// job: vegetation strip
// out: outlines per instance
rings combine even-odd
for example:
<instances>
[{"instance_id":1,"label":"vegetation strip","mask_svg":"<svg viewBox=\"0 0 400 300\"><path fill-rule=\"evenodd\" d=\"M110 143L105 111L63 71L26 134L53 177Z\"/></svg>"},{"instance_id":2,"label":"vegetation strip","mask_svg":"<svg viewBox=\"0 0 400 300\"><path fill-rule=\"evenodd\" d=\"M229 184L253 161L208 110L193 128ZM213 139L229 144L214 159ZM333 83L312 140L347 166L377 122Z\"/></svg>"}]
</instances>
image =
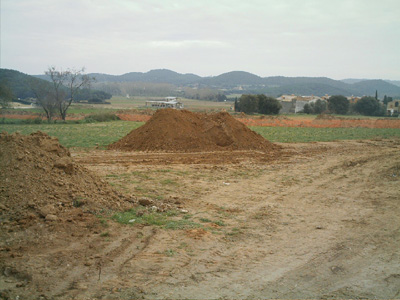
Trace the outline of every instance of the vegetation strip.
<instances>
[{"instance_id":1,"label":"vegetation strip","mask_svg":"<svg viewBox=\"0 0 400 300\"><path fill-rule=\"evenodd\" d=\"M66 147L89 148L99 147L104 148L111 143L123 137L131 131L144 124L141 122L119 121L111 121L113 122L101 123L77 124L12 124L0 124L0 131L5 131L11 134L18 131L22 134L28 134L38 131L42 131L51 136L57 137L62 145ZM272 142L281 142L285 143L296 142L315 142L322 141L370 139L381 138L400 138L400 130L391 128L312 128L290 127L275 127L251 126L250 128Z\"/></svg>"}]
</instances>

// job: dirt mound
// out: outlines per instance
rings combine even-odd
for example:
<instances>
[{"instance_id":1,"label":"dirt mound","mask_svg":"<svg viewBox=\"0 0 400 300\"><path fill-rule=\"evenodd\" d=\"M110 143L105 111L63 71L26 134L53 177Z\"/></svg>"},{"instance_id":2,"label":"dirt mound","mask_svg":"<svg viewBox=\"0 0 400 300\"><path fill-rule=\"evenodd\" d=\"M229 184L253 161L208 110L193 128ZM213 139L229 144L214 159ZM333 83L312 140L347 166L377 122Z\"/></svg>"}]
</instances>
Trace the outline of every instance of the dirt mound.
<instances>
[{"instance_id":1,"label":"dirt mound","mask_svg":"<svg viewBox=\"0 0 400 300\"><path fill-rule=\"evenodd\" d=\"M157 111L147 123L141 127L132 131L126 136L113 144L109 145L109 149L129 151L135 150L144 151L175 151L182 152L205 151L234 150L253 150L270 151L278 148L277 146L269 142L240 122L233 118L230 114L223 112L212 114L206 114L196 113L185 110L163 109Z\"/></svg>"},{"instance_id":2,"label":"dirt mound","mask_svg":"<svg viewBox=\"0 0 400 300\"><path fill-rule=\"evenodd\" d=\"M11 135L4 133L0 133L0 218L2 222L15 221L19 223L28 223L39 218L55 221L62 217L65 212L79 208L83 211L98 212L102 210L126 208L129 204L128 199L116 192L106 183L83 167L73 161L68 150L59 144L57 139L53 138L42 132L37 132L27 136L16 133Z\"/></svg>"}]
</instances>

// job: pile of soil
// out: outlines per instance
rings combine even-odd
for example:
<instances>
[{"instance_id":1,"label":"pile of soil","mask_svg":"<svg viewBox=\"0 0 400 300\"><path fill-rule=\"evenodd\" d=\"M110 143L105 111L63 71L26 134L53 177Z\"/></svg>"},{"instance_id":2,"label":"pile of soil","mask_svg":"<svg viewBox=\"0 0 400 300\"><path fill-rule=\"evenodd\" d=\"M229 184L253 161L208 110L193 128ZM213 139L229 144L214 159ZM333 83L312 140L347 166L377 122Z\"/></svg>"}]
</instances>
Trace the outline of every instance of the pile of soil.
<instances>
[{"instance_id":1,"label":"pile of soil","mask_svg":"<svg viewBox=\"0 0 400 300\"><path fill-rule=\"evenodd\" d=\"M233 118L228 112L222 112L214 114L208 114L196 113L185 110L161 109L156 112L146 124L132 131L126 136L113 144L109 145L108 149L130 151L136 150L141 151L170 151L185 152L208 151L235 150L253 150L270 151L280 148L266 140L260 135L254 132L242 123Z\"/></svg>"},{"instance_id":2,"label":"pile of soil","mask_svg":"<svg viewBox=\"0 0 400 300\"><path fill-rule=\"evenodd\" d=\"M27 136L16 133L11 135L4 133L0 133L0 222L7 222L28 223L42 219L53 221L59 220L66 212L77 209L87 212L96 213L110 209L123 209L132 206L128 198L115 191L105 182L83 167L75 163L72 159L69 151L59 144L58 140L40 131Z\"/></svg>"}]
</instances>

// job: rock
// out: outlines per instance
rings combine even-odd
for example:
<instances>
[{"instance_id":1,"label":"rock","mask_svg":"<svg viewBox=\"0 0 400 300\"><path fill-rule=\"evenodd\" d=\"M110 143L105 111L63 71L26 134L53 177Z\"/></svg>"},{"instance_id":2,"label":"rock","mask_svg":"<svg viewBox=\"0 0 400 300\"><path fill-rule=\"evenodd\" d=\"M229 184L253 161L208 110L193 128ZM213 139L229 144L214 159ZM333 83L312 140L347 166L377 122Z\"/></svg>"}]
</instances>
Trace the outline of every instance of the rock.
<instances>
[{"instance_id":1,"label":"rock","mask_svg":"<svg viewBox=\"0 0 400 300\"><path fill-rule=\"evenodd\" d=\"M46 214L45 220L48 221L57 221L59 220L57 216L52 214L48 214L47 216Z\"/></svg>"},{"instance_id":2,"label":"rock","mask_svg":"<svg viewBox=\"0 0 400 300\"><path fill-rule=\"evenodd\" d=\"M41 215L39 216L46 217L48 215L54 215L56 212L56 210L54 206L55 205L49 204L43 207L39 208L38 213Z\"/></svg>"},{"instance_id":3,"label":"rock","mask_svg":"<svg viewBox=\"0 0 400 300\"><path fill-rule=\"evenodd\" d=\"M139 204L143 206L149 206L153 205L153 202L151 200L144 198L140 199L139 200Z\"/></svg>"},{"instance_id":4,"label":"rock","mask_svg":"<svg viewBox=\"0 0 400 300\"><path fill-rule=\"evenodd\" d=\"M71 289L82 290L87 290L88 288L84 283L76 281L74 281L71 285Z\"/></svg>"},{"instance_id":5,"label":"rock","mask_svg":"<svg viewBox=\"0 0 400 300\"><path fill-rule=\"evenodd\" d=\"M65 173L68 174L73 174L74 170L74 165L71 158L69 157L61 157L61 158L57 160L54 164L54 167L57 168L64 170Z\"/></svg>"}]
</instances>

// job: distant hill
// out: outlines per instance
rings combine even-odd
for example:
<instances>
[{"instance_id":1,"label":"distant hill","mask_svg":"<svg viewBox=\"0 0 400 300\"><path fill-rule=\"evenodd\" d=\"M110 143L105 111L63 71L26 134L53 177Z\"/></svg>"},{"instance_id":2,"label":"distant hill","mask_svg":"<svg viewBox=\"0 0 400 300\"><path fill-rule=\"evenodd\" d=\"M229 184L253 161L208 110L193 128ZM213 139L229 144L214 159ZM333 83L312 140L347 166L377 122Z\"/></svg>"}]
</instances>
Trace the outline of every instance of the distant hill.
<instances>
[{"instance_id":1,"label":"distant hill","mask_svg":"<svg viewBox=\"0 0 400 300\"><path fill-rule=\"evenodd\" d=\"M15 99L24 99L32 97L33 99L34 95L30 86L36 82L43 80L30 75L28 75L18 71L7 69L0 69L0 81L4 80L7 85L11 90Z\"/></svg>"},{"instance_id":2,"label":"distant hill","mask_svg":"<svg viewBox=\"0 0 400 300\"><path fill-rule=\"evenodd\" d=\"M342 79L344 80L339 80L345 83L351 84L358 83L364 81L369 81L369 79ZM396 81L397 80L384 80L385 82L398 86L400 86L400 80Z\"/></svg>"},{"instance_id":3,"label":"distant hill","mask_svg":"<svg viewBox=\"0 0 400 300\"><path fill-rule=\"evenodd\" d=\"M400 87L387 82L383 80L367 80L355 83L350 87L354 90L354 94L356 94L361 95L359 94L368 95L375 95L375 92L378 91L378 96L388 95L389 96L399 96L400 94Z\"/></svg>"},{"instance_id":4,"label":"distant hill","mask_svg":"<svg viewBox=\"0 0 400 300\"><path fill-rule=\"evenodd\" d=\"M190 86L201 88L207 88L223 90L227 93L264 93L271 96L278 96L282 94L313 95L319 96L336 94L348 96L362 96L366 95L371 96L375 96L376 89L380 98L385 95L393 97L400 97L400 81L353 79L335 80L325 77L286 77L282 76L264 77L264 78L248 72L240 71L234 71L211 77L203 77L193 74L182 74L166 69L157 69L145 73L137 72L132 72L121 75L111 75L96 73L88 74L91 76L95 76L98 83L117 82L168 83L180 87ZM45 75L38 75L39 78L46 79Z\"/></svg>"},{"instance_id":5,"label":"distant hill","mask_svg":"<svg viewBox=\"0 0 400 300\"><path fill-rule=\"evenodd\" d=\"M233 71L231 72L225 73L218 76L202 78L200 81L201 85L218 87L223 88L232 88L241 85L253 86L256 85L264 85L263 78L256 75L246 72L240 71Z\"/></svg>"},{"instance_id":6,"label":"distant hill","mask_svg":"<svg viewBox=\"0 0 400 300\"><path fill-rule=\"evenodd\" d=\"M37 76L31 76L15 70L5 69L0 69L0 81L4 81L11 90L13 94L14 99L36 98L32 90L31 86L44 82L49 85L49 89L51 89L51 83L47 80L47 76L43 75ZM82 89L76 94L74 99L79 100L88 100L89 95L93 98L107 99L111 98L111 94L104 93L103 91ZM65 88L66 92L67 90L66 86Z\"/></svg>"}]
</instances>

